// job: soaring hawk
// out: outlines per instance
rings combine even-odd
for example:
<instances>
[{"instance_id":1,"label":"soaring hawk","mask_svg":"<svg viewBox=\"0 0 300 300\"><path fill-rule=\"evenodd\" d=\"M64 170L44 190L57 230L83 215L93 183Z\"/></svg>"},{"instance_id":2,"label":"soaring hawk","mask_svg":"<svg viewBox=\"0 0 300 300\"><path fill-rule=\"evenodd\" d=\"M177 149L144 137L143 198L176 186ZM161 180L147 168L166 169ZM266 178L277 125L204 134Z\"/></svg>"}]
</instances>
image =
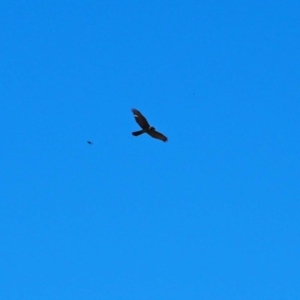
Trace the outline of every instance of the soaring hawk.
<instances>
[{"instance_id":1,"label":"soaring hawk","mask_svg":"<svg viewBox=\"0 0 300 300\"><path fill-rule=\"evenodd\" d=\"M132 132L132 135L137 136L142 135L140 134L146 133L150 135L152 137L164 141L162 142L166 142L168 140L166 136L165 136L161 133L157 131L156 131L154 127L150 126L147 120L141 113L141 112L136 109L132 109L135 119L138 124L138 125L143 129L138 131Z\"/></svg>"}]
</instances>

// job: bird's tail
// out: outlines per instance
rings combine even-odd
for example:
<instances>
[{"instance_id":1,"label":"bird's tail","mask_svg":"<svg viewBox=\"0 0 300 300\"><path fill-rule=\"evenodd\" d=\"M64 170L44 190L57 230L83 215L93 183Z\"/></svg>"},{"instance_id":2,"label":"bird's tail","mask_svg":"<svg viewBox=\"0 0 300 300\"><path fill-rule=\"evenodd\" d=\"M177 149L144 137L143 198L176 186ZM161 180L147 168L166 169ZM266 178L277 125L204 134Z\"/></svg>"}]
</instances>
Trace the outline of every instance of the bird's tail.
<instances>
[{"instance_id":1,"label":"bird's tail","mask_svg":"<svg viewBox=\"0 0 300 300\"><path fill-rule=\"evenodd\" d=\"M132 135L137 136L138 136L144 133L144 130L140 130L138 131L132 132Z\"/></svg>"}]
</instances>

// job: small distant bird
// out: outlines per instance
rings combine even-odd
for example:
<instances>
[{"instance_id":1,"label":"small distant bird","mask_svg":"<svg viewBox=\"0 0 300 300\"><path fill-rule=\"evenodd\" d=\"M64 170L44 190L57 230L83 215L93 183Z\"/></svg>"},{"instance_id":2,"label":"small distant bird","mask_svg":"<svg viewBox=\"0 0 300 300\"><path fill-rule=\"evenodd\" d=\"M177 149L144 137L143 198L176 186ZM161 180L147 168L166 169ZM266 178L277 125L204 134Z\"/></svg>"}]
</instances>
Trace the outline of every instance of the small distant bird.
<instances>
[{"instance_id":1,"label":"small distant bird","mask_svg":"<svg viewBox=\"0 0 300 300\"><path fill-rule=\"evenodd\" d=\"M157 131L156 131L154 127L150 126L147 120L142 114L141 112L136 109L132 109L135 119L138 124L138 125L143 129L138 131L132 132L132 135L137 136L142 135L140 134L146 133L150 135L152 137L164 141L162 142L166 142L169 139L161 133Z\"/></svg>"},{"instance_id":2,"label":"small distant bird","mask_svg":"<svg viewBox=\"0 0 300 300\"><path fill-rule=\"evenodd\" d=\"M94 142L88 141L86 142L90 145L94 144L92 143Z\"/></svg>"}]
</instances>

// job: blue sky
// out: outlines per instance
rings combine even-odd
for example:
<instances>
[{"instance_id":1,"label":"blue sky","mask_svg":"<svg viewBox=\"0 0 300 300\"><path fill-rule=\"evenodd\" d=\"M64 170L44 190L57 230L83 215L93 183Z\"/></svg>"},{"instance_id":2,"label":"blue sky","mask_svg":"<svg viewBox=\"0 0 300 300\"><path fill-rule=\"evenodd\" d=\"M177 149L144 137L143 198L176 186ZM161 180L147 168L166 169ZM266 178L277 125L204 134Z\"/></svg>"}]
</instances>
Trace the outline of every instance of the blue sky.
<instances>
[{"instance_id":1,"label":"blue sky","mask_svg":"<svg viewBox=\"0 0 300 300\"><path fill-rule=\"evenodd\" d=\"M300 41L300 1L7 1L0 3L1 66L0 79L1 108L0 113L1 154L0 223L0 288L3 299L221 299L300 299L300 196L299 89L300 70L299 49ZM133 137L131 132L139 129L130 111L133 107L142 111L152 125L169 137L166 144L147 136ZM87 145L87 140L93 141L95 145Z\"/></svg>"}]
</instances>

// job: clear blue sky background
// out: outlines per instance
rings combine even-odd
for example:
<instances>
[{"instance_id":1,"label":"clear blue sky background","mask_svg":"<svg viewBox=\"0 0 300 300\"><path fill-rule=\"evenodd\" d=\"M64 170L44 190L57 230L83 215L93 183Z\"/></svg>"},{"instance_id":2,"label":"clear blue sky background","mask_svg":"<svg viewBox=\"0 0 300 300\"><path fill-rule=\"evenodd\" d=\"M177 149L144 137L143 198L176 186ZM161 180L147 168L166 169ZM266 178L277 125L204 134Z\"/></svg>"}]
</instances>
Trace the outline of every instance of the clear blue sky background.
<instances>
[{"instance_id":1,"label":"clear blue sky background","mask_svg":"<svg viewBox=\"0 0 300 300\"><path fill-rule=\"evenodd\" d=\"M71 299L273 299L300 299L300 145L299 141L300 87L300 1L113 1L24 1L2 0L0 6L1 27L0 80L1 185L0 190L0 299ZM138 128L130 111L132 107L141 110L155 127L169 137L167 144L146 136L134 137L130 133ZM86 140L92 140L95 145L89 146Z\"/></svg>"}]
</instances>

